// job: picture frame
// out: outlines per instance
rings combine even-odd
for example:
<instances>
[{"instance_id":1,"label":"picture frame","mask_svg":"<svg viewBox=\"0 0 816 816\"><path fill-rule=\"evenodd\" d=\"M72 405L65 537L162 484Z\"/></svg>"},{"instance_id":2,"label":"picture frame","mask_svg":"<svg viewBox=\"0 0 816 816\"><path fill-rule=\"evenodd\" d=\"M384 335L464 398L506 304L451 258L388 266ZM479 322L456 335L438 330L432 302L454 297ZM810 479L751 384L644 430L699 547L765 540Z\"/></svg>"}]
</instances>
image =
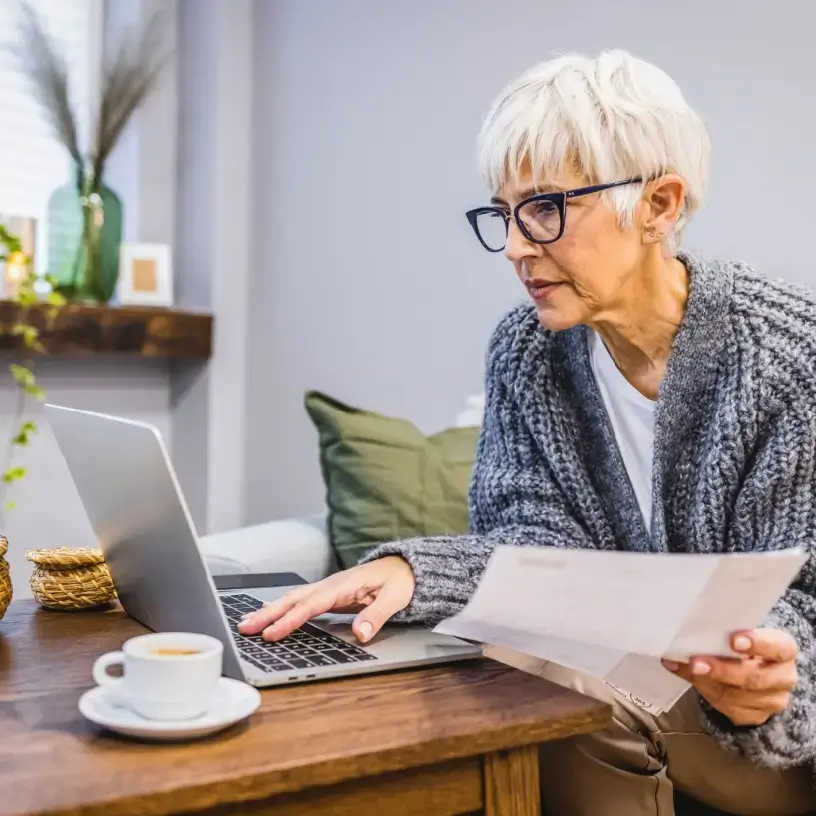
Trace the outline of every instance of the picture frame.
<instances>
[{"instance_id":1,"label":"picture frame","mask_svg":"<svg viewBox=\"0 0 816 816\"><path fill-rule=\"evenodd\" d=\"M117 286L117 299L120 305L138 305L160 307L172 307L174 300L172 257L171 246L164 244L140 243L124 243L120 246L119 267L119 280Z\"/></svg>"}]
</instances>

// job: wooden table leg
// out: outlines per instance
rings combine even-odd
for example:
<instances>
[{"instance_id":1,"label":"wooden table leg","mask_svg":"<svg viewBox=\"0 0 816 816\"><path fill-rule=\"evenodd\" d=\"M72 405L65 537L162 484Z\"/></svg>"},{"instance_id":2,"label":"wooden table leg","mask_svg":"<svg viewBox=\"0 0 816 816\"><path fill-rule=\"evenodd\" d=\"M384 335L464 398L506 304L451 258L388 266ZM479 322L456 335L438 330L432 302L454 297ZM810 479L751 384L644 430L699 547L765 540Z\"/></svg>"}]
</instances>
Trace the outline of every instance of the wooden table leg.
<instances>
[{"instance_id":1,"label":"wooden table leg","mask_svg":"<svg viewBox=\"0 0 816 816\"><path fill-rule=\"evenodd\" d=\"M538 747L534 745L516 749L486 754L483 759L484 787L484 812L486 816L540 816L541 812L539 780L539 766Z\"/></svg>"}]
</instances>

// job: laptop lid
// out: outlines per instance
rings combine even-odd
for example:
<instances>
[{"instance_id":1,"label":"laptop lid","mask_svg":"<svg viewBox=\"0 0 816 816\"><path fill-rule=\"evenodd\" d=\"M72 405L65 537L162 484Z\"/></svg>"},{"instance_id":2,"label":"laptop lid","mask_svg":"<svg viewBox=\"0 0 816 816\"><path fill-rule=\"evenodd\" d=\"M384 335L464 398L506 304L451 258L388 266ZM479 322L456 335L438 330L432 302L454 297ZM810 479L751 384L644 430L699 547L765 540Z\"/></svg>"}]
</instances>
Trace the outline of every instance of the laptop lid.
<instances>
[{"instance_id":1,"label":"laptop lid","mask_svg":"<svg viewBox=\"0 0 816 816\"><path fill-rule=\"evenodd\" d=\"M63 455L115 583L121 603L129 615L155 631L197 632L214 636L224 643L224 674L241 679L244 675L212 578L199 551L194 525L164 444L156 428L145 423L47 404L44 411Z\"/></svg>"}]
</instances>

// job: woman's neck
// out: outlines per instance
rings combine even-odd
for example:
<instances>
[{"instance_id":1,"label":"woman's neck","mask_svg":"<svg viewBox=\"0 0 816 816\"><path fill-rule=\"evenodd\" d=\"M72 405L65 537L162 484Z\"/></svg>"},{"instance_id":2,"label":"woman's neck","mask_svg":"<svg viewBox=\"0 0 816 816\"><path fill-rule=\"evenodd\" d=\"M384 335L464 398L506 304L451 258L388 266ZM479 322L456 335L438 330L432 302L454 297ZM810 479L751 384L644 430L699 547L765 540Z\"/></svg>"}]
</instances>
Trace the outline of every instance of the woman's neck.
<instances>
[{"instance_id":1,"label":"woman's neck","mask_svg":"<svg viewBox=\"0 0 816 816\"><path fill-rule=\"evenodd\" d=\"M589 324L601 337L615 363L627 380L647 398L656 400L675 338L683 317L688 296L688 273L683 263L674 258L661 257L646 265L619 294L614 308L602 311L597 320Z\"/></svg>"}]
</instances>

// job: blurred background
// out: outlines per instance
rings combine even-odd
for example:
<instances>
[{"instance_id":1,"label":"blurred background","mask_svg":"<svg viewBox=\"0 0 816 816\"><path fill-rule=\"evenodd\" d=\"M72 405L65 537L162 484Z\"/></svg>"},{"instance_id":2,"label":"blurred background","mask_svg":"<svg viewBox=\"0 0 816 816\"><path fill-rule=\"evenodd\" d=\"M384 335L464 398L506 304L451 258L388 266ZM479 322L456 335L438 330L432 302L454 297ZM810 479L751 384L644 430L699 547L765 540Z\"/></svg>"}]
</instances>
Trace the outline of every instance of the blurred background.
<instances>
[{"instance_id":1,"label":"blurred background","mask_svg":"<svg viewBox=\"0 0 816 816\"><path fill-rule=\"evenodd\" d=\"M324 500L315 433L303 408L303 393L313 387L353 404L409 419L427 432L446 427L482 387L484 345L499 316L522 296L508 263L483 251L470 233L463 212L489 198L475 169L475 137L491 99L522 70L561 52L623 48L660 66L674 78L708 123L714 148L710 198L687 233L686 246L701 253L749 261L768 272L815 285L810 202L816 177L816 107L812 102L816 60L811 43L816 7L793 0L662 3L642 1L462 0L35 0L30 4L66 58L79 129L89 131L104 59L124 33L162 11L162 36L172 56L153 91L130 118L106 164L104 182L121 202L121 241L132 245L169 247L172 254L172 311L214 317L208 358L125 353L54 354L37 361L36 373L49 402L138 418L156 424L168 445L199 532L213 532L321 510ZM72 162L50 127L7 47L0 56L0 213L36 223L36 268L47 273L54 192L72 180ZM4 517L18 592L25 594L25 548L90 545L94 538L53 440L44 428L34 443L14 456L29 472L11 491L17 508ZM18 42L18 0L0 0L0 38L5 46ZM16 398L13 380L3 378L0 393L9 429ZM128 296L118 291L107 310ZM104 308L93 319L105 325Z\"/></svg>"}]
</instances>

